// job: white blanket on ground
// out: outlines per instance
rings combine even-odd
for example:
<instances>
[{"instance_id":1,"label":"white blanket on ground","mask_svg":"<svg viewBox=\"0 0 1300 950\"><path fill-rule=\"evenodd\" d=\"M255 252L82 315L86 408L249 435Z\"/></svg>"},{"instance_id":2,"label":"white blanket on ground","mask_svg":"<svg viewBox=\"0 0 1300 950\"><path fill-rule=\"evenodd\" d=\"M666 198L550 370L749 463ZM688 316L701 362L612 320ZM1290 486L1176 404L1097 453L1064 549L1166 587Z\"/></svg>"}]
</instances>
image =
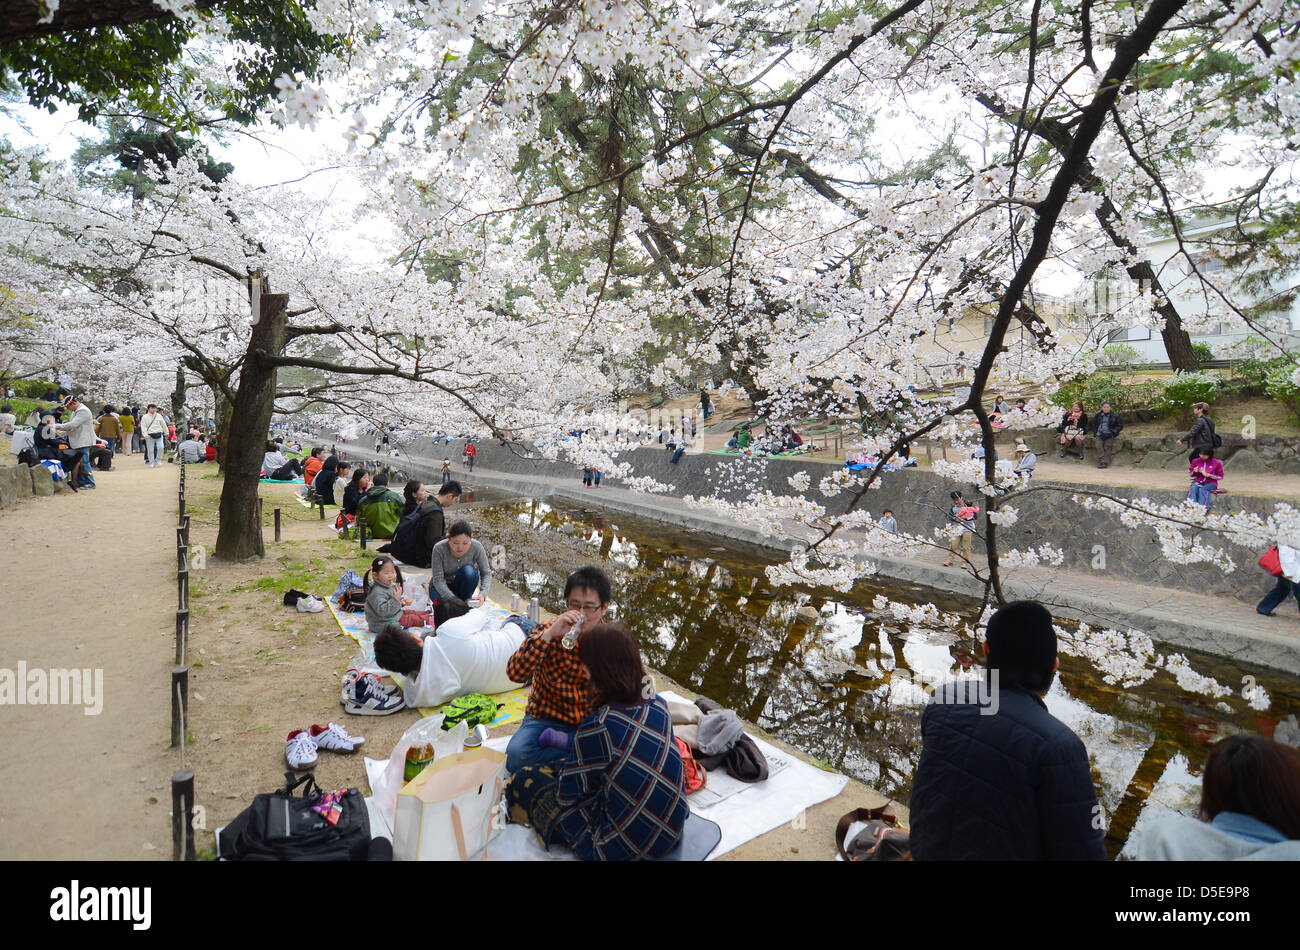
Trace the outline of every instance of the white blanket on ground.
<instances>
[{"instance_id":1,"label":"white blanket on ground","mask_svg":"<svg viewBox=\"0 0 1300 950\"><path fill-rule=\"evenodd\" d=\"M821 770L775 747L756 736L751 736L769 763L769 778L763 782L748 784L737 781L721 770L709 771L707 787L688 798L692 811L720 825L722 839L710 855L712 860L769 831L796 820L804 811L840 793L848 782L847 776ZM568 848L557 848L550 853L540 847L535 834L526 826L510 824L494 838L488 848L488 860L571 860L575 858ZM371 780L382 771L387 761L365 758L367 773ZM510 737L505 736L489 738L484 745L504 752ZM391 838L391 830L380 821L371 821L374 834ZM682 697L671 692L660 693L666 701L689 702Z\"/></svg>"}]
</instances>

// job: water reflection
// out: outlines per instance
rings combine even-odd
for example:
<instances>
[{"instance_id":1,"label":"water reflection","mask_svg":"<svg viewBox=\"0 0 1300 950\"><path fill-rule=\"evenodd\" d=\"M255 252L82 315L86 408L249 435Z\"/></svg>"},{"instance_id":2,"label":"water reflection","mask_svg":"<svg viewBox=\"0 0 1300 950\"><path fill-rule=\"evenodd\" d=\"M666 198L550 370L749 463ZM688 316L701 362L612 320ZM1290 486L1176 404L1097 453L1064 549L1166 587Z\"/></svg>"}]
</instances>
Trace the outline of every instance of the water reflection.
<instances>
[{"instance_id":1,"label":"water reflection","mask_svg":"<svg viewBox=\"0 0 1300 950\"><path fill-rule=\"evenodd\" d=\"M951 630L921 628L877 614L871 602L879 592L910 602L932 601L943 611L973 617L975 604L940 591L860 582L849 596L822 589L770 588L763 572L771 553L741 544L721 546L711 537L620 516L618 525L588 511L532 501L479 510L486 534L519 556L498 573L506 584L538 597L549 610L559 610L565 576L577 563L602 562L611 575L620 618L636 633L648 664L717 701L793 745L903 802L907 799L918 755L920 714L935 684L982 675L968 643ZM1207 742L1232 732L1270 733L1274 722L1300 710L1300 684L1293 678L1202 655L1186 654L1194 670L1230 686L1252 674L1271 694L1269 710L1258 714L1241 696L1209 697L1187 691L1164 669L1140 683L1124 686L1122 655L1086 650L1095 660L1062 653L1060 673L1046 699L1049 710L1079 734L1089 753L1102 805L1111 821L1107 846L1117 855L1134 828L1162 809L1194 810Z\"/></svg>"}]
</instances>

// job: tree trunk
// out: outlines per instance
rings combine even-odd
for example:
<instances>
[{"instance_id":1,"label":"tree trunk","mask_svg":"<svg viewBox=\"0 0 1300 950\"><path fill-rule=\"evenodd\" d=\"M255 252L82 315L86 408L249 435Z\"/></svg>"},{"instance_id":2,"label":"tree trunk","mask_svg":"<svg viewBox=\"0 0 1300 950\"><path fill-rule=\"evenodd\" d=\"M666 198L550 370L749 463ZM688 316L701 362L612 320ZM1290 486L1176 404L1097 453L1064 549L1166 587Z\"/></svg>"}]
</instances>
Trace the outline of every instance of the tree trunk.
<instances>
[{"instance_id":1,"label":"tree trunk","mask_svg":"<svg viewBox=\"0 0 1300 950\"><path fill-rule=\"evenodd\" d=\"M228 401L220 387L212 387L214 399L214 418L216 426L217 456L218 471L224 473L226 469L227 443L233 419L233 404Z\"/></svg>"},{"instance_id":2,"label":"tree trunk","mask_svg":"<svg viewBox=\"0 0 1300 950\"><path fill-rule=\"evenodd\" d=\"M183 366L178 366L176 374L176 384L170 400L173 421L176 427L179 441L184 422L183 415L186 386Z\"/></svg>"},{"instance_id":3,"label":"tree trunk","mask_svg":"<svg viewBox=\"0 0 1300 950\"><path fill-rule=\"evenodd\" d=\"M266 364L259 354L280 354L286 342L288 294L261 294L261 316L251 335L225 437L225 476L219 511L219 531L214 553L217 558L237 561L265 554L257 507L259 475L275 398L277 368Z\"/></svg>"}]
</instances>

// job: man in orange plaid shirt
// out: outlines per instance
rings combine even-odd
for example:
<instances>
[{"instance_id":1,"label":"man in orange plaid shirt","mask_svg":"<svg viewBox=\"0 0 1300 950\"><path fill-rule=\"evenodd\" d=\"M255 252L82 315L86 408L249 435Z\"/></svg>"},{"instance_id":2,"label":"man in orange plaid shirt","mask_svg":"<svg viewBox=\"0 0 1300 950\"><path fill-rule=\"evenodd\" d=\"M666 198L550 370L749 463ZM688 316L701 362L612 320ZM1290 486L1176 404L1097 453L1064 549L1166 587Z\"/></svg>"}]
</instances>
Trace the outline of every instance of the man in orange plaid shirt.
<instances>
[{"instance_id":1,"label":"man in orange plaid shirt","mask_svg":"<svg viewBox=\"0 0 1300 950\"><path fill-rule=\"evenodd\" d=\"M566 649L561 640L581 618L579 635L603 622L611 597L610 581L602 568L586 565L572 573L566 581L564 595L567 609L551 621L535 628L507 663L507 675L512 681L532 685L524 720L507 745L507 769L512 773L527 765L538 765L568 757L574 732L591 711L587 687L587 675L576 649Z\"/></svg>"}]
</instances>

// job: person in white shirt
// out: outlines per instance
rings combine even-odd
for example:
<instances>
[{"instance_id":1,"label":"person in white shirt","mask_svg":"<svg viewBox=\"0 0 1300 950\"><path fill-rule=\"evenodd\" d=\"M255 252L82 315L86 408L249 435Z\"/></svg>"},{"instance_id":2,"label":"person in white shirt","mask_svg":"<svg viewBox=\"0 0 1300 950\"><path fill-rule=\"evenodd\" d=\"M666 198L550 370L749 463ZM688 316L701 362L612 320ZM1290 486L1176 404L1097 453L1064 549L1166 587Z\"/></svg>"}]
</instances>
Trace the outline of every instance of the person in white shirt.
<instances>
[{"instance_id":1,"label":"person in white shirt","mask_svg":"<svg viewBox=\"0 0 1300 950\"><path fill-rule=\"evenodd\" d=\"M16 416L12 410L13 406L7 403L0 406L0 435L12 435L16 423Z\"/></svg>"},{"instance_id":2,"label":"person in white shirt","mask_svg":"<svg viewBox=\"0 0 1300 950\"><path fill-rule=\"evenodd\" d=\"M297 459L288 460L280 450L280 446L274 442L267 442L262 468L265 478L279 480L291 480L295 477L303 474L302 463Z\"/></svg>"},{"instance_id":3,"label":"person in white shirt","mask_svg":"<svg viewBox=\"0 0 1300 950\"><path fill-rule=\"evenodd\" d=\"M91 469L90 448L97 443L93 425L93 416L89 408L82 403L78 397L74 396L69 398L66 404L72 415L67 423L59 424L56 429L63 432L67 438L69 447L72 451L80 454L82 459L82 470L78 483L79 487L92 489L96 487L94 479L90 473Z\"/></svg>"},{"instance_id":4,"label":"person in white shirt","mask_svg":"<svg viewBox=\"0 0 1300 950\"><path fill-rule=\"evenodd\" d=\"M145 453L146 464L151 468L161 466L161 455L164 442L167 436L169 424L166 417L159 410L157 404L149 404L146 412L140 419L140 431Z\"/></svg>"},{"instance_id":5,"label":"person in white shirt","mask_svg":"<svg viewBox=\"0 0 1300 950\"><path fill-rule=\"evenodd\" d=\"M377 635L374 642L376 662L386 670L407 677L403 688L404 700L408 707L435 707L457 697L476 692L491 695L517 689L522 685L511 680L506 671L507 662L524 642L527 619L515 616L498 626L484 607L457 615L463 608L442 601L435 610L436 631L426 637L415 631L392 626Z\"/></svg>"}]
</instances>

